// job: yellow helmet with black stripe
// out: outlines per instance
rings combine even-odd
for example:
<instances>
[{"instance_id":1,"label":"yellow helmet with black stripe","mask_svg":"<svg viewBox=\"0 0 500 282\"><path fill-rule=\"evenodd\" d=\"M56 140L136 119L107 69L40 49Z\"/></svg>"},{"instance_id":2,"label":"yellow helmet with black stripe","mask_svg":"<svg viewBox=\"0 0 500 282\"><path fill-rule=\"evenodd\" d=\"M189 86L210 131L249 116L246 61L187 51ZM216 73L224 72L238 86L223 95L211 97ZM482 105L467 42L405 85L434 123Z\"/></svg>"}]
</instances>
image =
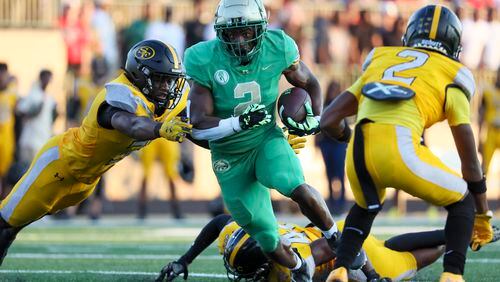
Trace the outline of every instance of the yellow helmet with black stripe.
<instances>
[{"instance_id":1,"label":"yellow helmet with black stripe","mask_svg":"<svg viewBox=\"0 0 500 282\"><path fill-rule=\"evenodd\" d=\"M262 251L257 242L253 239L241 228L238 228L231 236L227 242L224 250L223 259L228 274L228 278L233 281L239 281L243 280L248 281L266 281L270 270L270 264L267 258Z\"/></svg>"},{"instance_id":2,"label":"yellow helmet with black stripe","mask_svg":"<svg viewBox=\"0 0 500 282\"><path fill-rule=\"evenodd\" d=\"M428 49L437 51L457 61L461 48L461 44L462 24L457 16L447 7L439 5L428 5L414 12L410 18L405 33L402 38L404 46Z\"/></svg>"}]
</instances>

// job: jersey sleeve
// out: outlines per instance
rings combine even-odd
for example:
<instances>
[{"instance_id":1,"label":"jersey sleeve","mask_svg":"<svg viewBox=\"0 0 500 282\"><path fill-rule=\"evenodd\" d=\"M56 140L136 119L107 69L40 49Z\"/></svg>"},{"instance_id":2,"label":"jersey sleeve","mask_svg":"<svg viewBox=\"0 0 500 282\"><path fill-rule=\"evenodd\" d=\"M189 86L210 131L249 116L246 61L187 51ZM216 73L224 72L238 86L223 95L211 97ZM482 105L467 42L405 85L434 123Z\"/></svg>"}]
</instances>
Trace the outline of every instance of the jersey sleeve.
<instances>
[{"instance_id":1,"label":"jersey sleeve","mask_svg":"<svg viewBox=\"0 0 500 282\"><path fill-rule=\"evenodd\" d=\"M106 94L105 99L110 106L118 108L131 113L135 114L137 110L138 104L131 91L128 87L122 84L116 83L109 83L105 85L106 90Z\"/></svg>"},{"instance_id":2,"label":"jersey sleeve","mask_svg":"<svg viewBox=\"0 0 500 282\"><path fill-rule=\"evenodd\" d=\"M461 89L454 87L449 87L447 90L446 97L445 112L448 122L450 126L456 126L462 124L470 124L470 107L469 102L466 95Z\"/></svg>"},{"instance_id":3,"label":"jersey sleeve","mask_svg":"<svg viewBox=\"0 0 500 282\"><path fill-rule=\"evenodd\" d=\"M369 53L365 59L362 65L362 71L366 71L367 67L368 68L372 61L375 50L375 48L373 48Z\"/></svg>"},{"instance_id":4,"label":"jersey sleeve","mask_svg":"<svg viewBox=\"0 0 500 282\"><path fill-rule=\"evenodd\" d=\"M454 85L458 86L466 95L469 100L471 100L474 95L476 86L475 83L474 78L472 73L467 67L463 66L458 71L453 81Z\"/></svg>"},{"instance_id":5,"label":"jersey sleeve","mask_svg":"<svg viewBox=\"0 0 500 282\"><path fill-rule=\"evenodd\" d=\"M295 42L292 38L285 33L283 31L284 41L284 47L285 63L284 70L292 65L297 64L300 60L300 56L297 44Z\"/></svg>"},{"instance_id":6,"label":"jersey sleeve","mask_svg":"<svg viewBox=\"0 0 500 282\"><path fill-rule=\"evenodd\" d=\"M363 85L361 77L357 79L355 83L350 86L347 90L349 92L353 94L358 101L359 101L361 96L361 92Z\"/></svg>"},{"instance_id":7,"label":"jersey sleeve","mask_svg":"<svg viewBox=\"0 0 500 282\"><path fill-rule=\"evenodd\" d=\"M197 45L187 49L184 56L184 63L187 75L191 79L197 83L209 89L212 89L212 84L211 77L206 72L206 67L202 66L199 61L201 61L199 49Z\"/></svg>"}]
</instances>

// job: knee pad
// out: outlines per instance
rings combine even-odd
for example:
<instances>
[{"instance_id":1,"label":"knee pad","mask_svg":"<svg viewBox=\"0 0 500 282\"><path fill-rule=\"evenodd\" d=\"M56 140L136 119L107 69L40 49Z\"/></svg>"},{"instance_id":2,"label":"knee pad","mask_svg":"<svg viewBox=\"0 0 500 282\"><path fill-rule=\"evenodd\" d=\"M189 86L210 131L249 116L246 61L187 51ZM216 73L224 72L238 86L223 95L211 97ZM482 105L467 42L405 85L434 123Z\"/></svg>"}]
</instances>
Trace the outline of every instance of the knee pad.
<instances>
[{"instance_id":1,"label":"knee pad","mask_svg":"<svg viewBox=\"0 0 500 282\"><path fill-rule=\"evenodd\" d=\"M263 252L268 253L274 251L278 247L279 241L279 236L277 232L269 230L270 231L262 231L258 232L251 236L259 243L259 244L263 251Z\"/></svg>"}]
</instances>

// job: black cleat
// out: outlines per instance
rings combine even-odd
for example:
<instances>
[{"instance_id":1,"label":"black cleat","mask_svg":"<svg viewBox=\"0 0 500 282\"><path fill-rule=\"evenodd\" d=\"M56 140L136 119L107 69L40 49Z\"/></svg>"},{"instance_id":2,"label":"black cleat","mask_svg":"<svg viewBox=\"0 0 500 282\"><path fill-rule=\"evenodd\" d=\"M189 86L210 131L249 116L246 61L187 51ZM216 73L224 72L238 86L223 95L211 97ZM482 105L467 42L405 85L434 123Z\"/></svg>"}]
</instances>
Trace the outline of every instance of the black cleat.
<instances>
[{"instance_id":1,"label":"black cleat","mask_svg":"<svg viewBox=\"0 0 500 282\"><path fill-rule=\"evenodd\" d=\"M3 228L1 229L0 230L0 266L1 266L9 248L15 239L16 237L16 233L10 228Z\"/></svg>"}]
</instances>

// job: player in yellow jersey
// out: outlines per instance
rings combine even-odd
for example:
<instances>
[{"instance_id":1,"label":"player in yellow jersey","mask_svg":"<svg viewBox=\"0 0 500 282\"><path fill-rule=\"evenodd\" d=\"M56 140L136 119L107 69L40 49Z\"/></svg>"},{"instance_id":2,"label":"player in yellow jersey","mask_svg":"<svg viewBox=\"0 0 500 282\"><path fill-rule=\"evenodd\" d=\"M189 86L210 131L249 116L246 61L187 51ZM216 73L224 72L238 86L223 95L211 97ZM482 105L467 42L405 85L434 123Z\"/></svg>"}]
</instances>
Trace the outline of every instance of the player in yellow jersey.
<instances>
[{"instance_id":1,"label":"player in yellow jersey","mask_svg":"<svg viewBox=\"0 0 500 282\"><path fill-rule=\"evenodd\" d=\"M8 248L22 228L46 215L80 202L90 195L102 174L123 158L133 151L141 148L149 142L160 137L173 141L181 142L186 134L190 133L191 125L181 120L177 115L185 108L189 87L185 80L185 75L176 51L170 46L155 40L146 40L135 45L128 53L125 69L125 73L108 83L96 97L88 113L80 127L71 129L49 140L34 159L29 169L6 198L0 203L0 265L5 256Z\"/></svg>"},{"instance_id":2,"label":"player in yellow jersey","mask_svg":"<svg viewBox=\"0 0 500 282\"><path fill-rule=\"evenodd\" d=\"M347 281L347 269L369 233L374 219L384 202L386 187L394 187L435 205L444 207L448 212L445 230L447 244L444 259L444 271L440 278L444 281L463 281L462 275L464 270L467 247L472 238L472 249L476 249L492 240L491 214L486 201L486 183L478 160L473 133L470 124L470 110L469 101L475 93L474 79L470 71L458 61L462 28L458 17L445 6L429 5L418 10L410 17L403 41L404 47L383 47L372 49L363 65L363 73L357 81L325 109L320 122L322 131L334 139L348 141L351 134L349 127L345 126L345 117L357 114L354 138L349 142L346 162L348 176L355 199L355 204L348 214L334 270L327 281ZM420 137L425 129L444 119L448 120L462 164L462 176L449 168L426 147L420 144ZM477 213L474 218L474 202Z\"/></svg>"},{"instance_id":3,"label":"player in yellow jersey","mask_svg":"<svg viewBox=\"0 0 500 282\"><path fill-rule=\"evenodd\" d=\"M156 281L170 281L182 274L185 280L188 276L188 267L196 257L216 240L219 252L223 256L224 264L228 273L228 278L236 281L240 280L253 281L277 281L282 282L291 281L291 271L287 268L271 262L264 254L256 241L249 236L230 216L225 214L216 216L203 228L187 252L175 261L167 264L162 270ZM350 271L350 278L359 281L384 281L380 277L390 278L394 281L412 279L420 269L433 263L442 255L445 242L444 230L439 230L402 234L383 241L370 234L363 246L368 258L367 263L361 269ZM324 281L326 277L333 268L333 264L336 254L331 249L318 228L311 226L303 227L289 223L279 223L279 233L281 238L288 241L295 250L314 267L314 281ZM495 229L495 241L500 238L500 230ZM341 230L345 224L341 221L337 223Z\"/></svg>"},{"instance_id":4,"label":"player in yellow jersey","mask_svg":"<svg viewBox=\"0 0 500 282\"><path fill-rule=\"evenodd\" d=\"M15 145L15 133L14 129L15 117L15 111L17 100L17 96L12 85L13 81L12 76L9 75L7 64L1 62L0 67L0 134L1 138L0 147L0 199L5 195L4 191L7 187L6 178L7 173L14 159Z\"/></svg>"},{"instance_id":5,"label":"player in yellow jersey","mask_svg":"<svg viewBox=\"0 0 500 282\"><path fill-rule=\"evenodd\" d=\"M170 192L170 198L171 210L174 218L178 219L182 218L182 215L176 195L176 187L175 182L179 177L177 166L180 159L180 144L163 139L158 139L153 141L147 146L142 149L140 156L144 171L144 176L139 195L138 212L138 218L143 219L147 216L147 185L148 181L151 177L152 166L157 159L160 161L165 176L169 184Z\"/></svg>"},{"instance_id":6,"label":"player in yellow jersey","mask_svg":"<svg viewBox=\"0 0 500 282\"><path fill-rule=\"evenodd\" d=\"M495 84L485 89L483 93L483 97L480 109L480 126L486 126L486 138L482 144L482 165L485 175L487 175L490 164L496 150L500 148L500 67L497 71L497 75Z\"/></svg>"}]
</instances>

